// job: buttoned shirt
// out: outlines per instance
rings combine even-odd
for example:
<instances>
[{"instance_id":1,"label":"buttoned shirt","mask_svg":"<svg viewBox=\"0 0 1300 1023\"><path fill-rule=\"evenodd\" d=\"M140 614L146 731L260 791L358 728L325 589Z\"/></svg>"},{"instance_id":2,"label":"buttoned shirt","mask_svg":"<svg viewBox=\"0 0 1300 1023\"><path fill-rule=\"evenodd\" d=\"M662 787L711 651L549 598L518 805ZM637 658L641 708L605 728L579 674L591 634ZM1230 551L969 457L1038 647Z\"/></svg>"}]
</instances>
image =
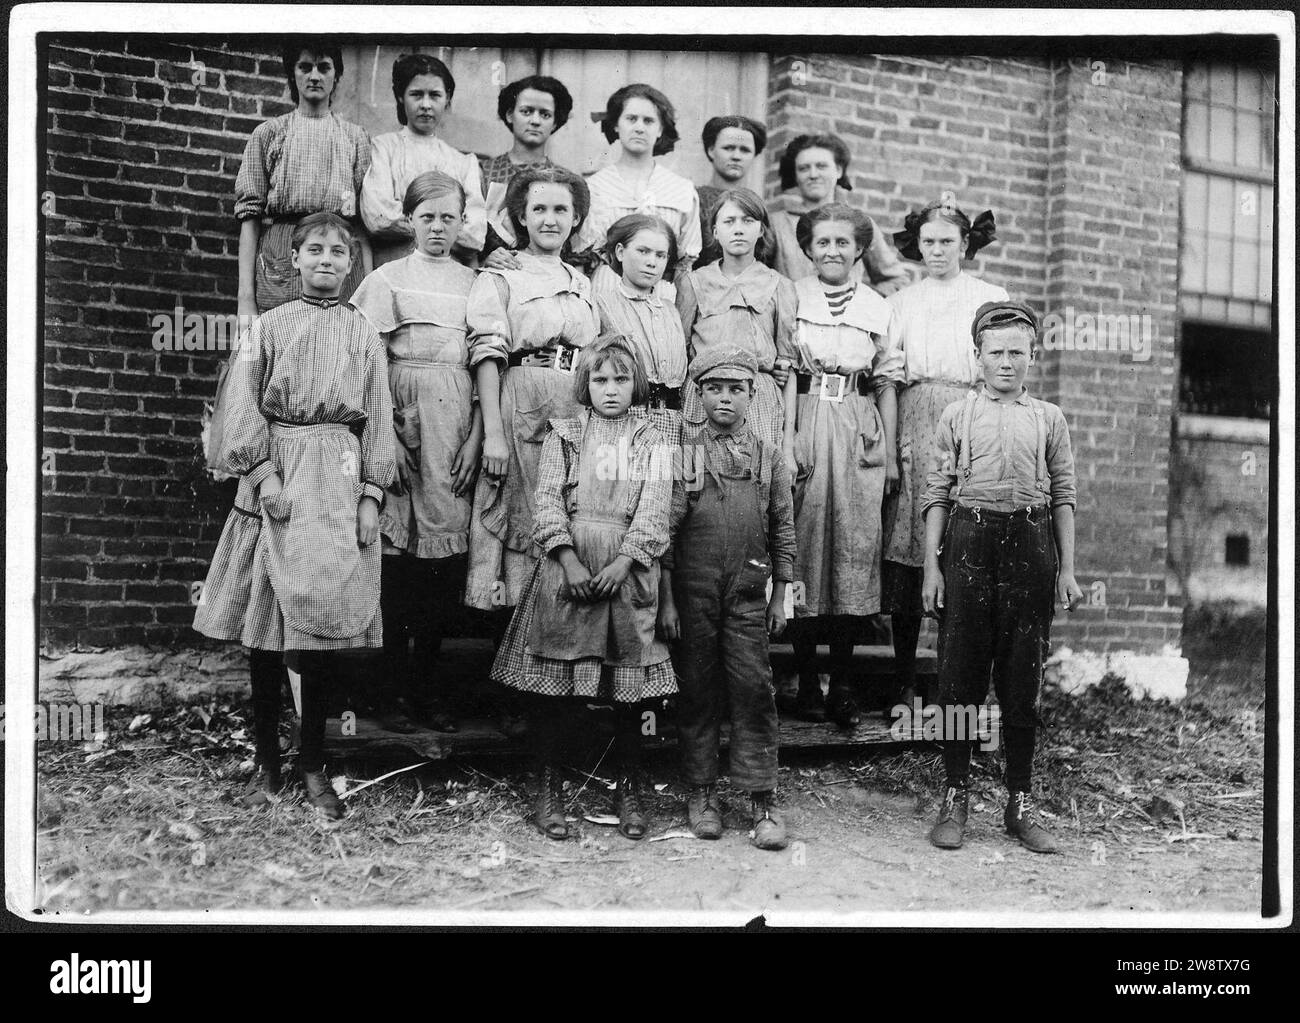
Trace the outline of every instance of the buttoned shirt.
<instances>
[{"instance_id":1,"label":"buttoned shirt","mask_svg":"<svg viewBox=\"0 0 1300 1023\"><path fill-rule=\"evenodd\" d=\"M1049 504L1053 507L1076 504L1076 476L1067 423L1058 406L1032 399L1024 388L1015 399L996 398L986 386L981 386L975 397L969 425L969 477L964 476L962 450L966 441L967 398L950 404L941 415L936 434L936 463L929 472L922 508L922 518L934 504L949 508L954 504L1003 512ZM1038 451L1040 414L1044 425L1046 479L1040 482Z\"/></svg>"}]
</instances>

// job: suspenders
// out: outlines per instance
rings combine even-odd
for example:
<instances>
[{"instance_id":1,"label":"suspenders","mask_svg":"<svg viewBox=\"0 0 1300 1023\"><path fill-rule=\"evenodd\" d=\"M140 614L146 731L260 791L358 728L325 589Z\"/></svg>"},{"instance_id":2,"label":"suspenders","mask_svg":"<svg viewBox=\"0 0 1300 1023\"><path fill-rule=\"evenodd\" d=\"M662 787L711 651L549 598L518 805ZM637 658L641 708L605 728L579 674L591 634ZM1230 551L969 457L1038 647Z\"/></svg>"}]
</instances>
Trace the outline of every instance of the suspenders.
<instances>
[{"instance_id":1,"label":"suspenders","mask_svg":"<svg viewBox=\"0 0 1300 1023\"><path fill-rule=\"evenodd\" d=\"M962 423L960 433L960 450L958 456L956 487L951 498L955 502L963 486L969 482L971 471L971 432L978 392L972 389L967 394L962 411ZM1047 428L1044 402L1030 396L1029 401L1034 413L1036 432L1036 488L1046 502L1050 505L1050 479L1046 460Z\"/></svg>"}]
</instances>

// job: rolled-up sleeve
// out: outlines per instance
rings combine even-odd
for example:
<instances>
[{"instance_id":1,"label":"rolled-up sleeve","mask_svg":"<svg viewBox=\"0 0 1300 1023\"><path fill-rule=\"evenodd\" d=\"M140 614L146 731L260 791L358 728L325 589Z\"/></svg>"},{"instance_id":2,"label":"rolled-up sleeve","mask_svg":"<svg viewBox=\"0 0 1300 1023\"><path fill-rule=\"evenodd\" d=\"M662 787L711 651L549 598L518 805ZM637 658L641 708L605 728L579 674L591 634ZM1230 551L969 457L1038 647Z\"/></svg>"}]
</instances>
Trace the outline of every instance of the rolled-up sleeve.
<instances>
[{"instance_id":1,"label":"rolled-up sleeve","mask_svg":"<svg viewBox=\"0 0 1300 1023\"><path fill-rule=\"evenodd\" d=\"M1077 502L1077 480L1068 426L1063 413L1057 406L1051 406L1048 434L1046 444L1046 460L1050 483L1050 501L1053 508L1065 505L1075 507Z\"/></svg>"},{"instance_id":2,"label":"rolled-up sleeve","mask_svg":"<svg viewBox=\"0 0 1300 1023\"><path fill-rule=\"evenodd\" d=\"M487 236L487 213L482 171L476 157L468 154L464 156L459 177L466 196L466 202L462 227L457 238L456 244L479 253L484 248Z\"/></svg>"},{"instance_id":3,"label":"rolled-up sleeve","mask_svg":"<svg viewBox=\"0 0 1300 1023\"><path fill-rule=\"evenodd\" d=\"M876 394L888 386L902 386L905 380L905 362L899 342L899 331L895 322L898 316L897 310L891 305L890 325L884 334L874 336L877 352L872 369L872 385Z\"/></svg>"},{"instance_id":4,"label":"rolled-up sleeve","mask_svg":"<svg viewBox=\"0 0 1300 1023\"><path fill-rule=\"evenodd\" d=\"M701 213L698 192L692 187L690 191L690 208L685 214L679 231L677 277L683 276L692 268L702 251Z\"/></svg>"},{"instance_id":5,"label":"rolled-up sleeve","mask_svg":"<svg viewBox=\"0 0 1300 1023\"><path fill-rule=\"evenodd\" d=\"M535 501L533 539L544 555L558 548L573 545L564 493L567 475L563 449L564 439L553 430L545 438L540 456Z\"/></svg>"},{"instance_id":6,"label":"rolled-up sleeve","mask_svg":"<svg viewBox=\"0 0 1300 1023\"><path fill-rule=\"evenodd\" d=\"M921 516L924 521L930 507L939 505L947 509L952 505L951 493L957 477L957 457L956 424L957 416L963 407L960 403L954 403L945 409L936 428L936 454L935 463L928 472L921 508Z\"/></svg>"},{"instance_id":7,"label":"rolled-up sleeve","mask_svg":"<svg viewBox=\"0 0 1300 1023\"><path fill-rule=\"evenodd\" d=\"M466 313L469 366L473 367L486 360L505 361L513 346L512 331L507 312L508 286L499 275L486 271L478 276L471 287L467 300Z\"/></svg>"},{"instance_id":8,"label":"rolled-up sleeve","mask_svg":"<svg viewBox=\"0 0 1300 1023\"><path fill-rule=\"evenodd\" d=\"M777 357L794 362L798 362L798 353L795 341L795 334L797 327L797 296L793 283L783 277L778 283L775 293L775 318L774 341Z\"/></svg>"},{"instance_id":9,"label":"rolled-up sleeve","mask_svg":"<svg viewBox=\"0 0 1300 1023\"><path fill-rule=\"evenodd\" d=\"M240 221L262 217L265 212L269 189L269 177L266 165L266 152L273 129L272 122L265 122L256 128L245 147L243 159L235 179L235 218Z\"/></svg>"},{"instance_id":10,"label":"rolled-up sleeve","mask_svg":"<svg viewBox=\"0 0 1300 1023\"><path fill-rule=\"evenodd\" d=\"M891 294L917 279L912 268L900 258L874 220L869 218L872 228L872 240L864 255L864 263L869 281L883 295Z\"/></svg>"}]
</instances>

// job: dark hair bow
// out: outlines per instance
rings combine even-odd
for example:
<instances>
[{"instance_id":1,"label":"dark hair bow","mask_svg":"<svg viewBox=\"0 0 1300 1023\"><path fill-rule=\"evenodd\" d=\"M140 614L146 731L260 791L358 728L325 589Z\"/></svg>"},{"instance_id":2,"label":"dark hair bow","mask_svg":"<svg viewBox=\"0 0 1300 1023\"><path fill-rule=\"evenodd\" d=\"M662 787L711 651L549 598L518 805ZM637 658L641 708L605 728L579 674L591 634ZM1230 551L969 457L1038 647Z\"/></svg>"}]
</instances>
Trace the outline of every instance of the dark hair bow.
<instances>
[{"instance_id":1,"label":"dark hair bow","mask_svg":"<svg viewBox=\"0 0 1300 1023\"><path fill-rule=\"evenodd\" d=\"M996 228L994 216L991 210L986 210L976 217L969 230L967 247L965 255L967 259L973 258L976 253L996 239Z\"/></svg>"}]
</instances>

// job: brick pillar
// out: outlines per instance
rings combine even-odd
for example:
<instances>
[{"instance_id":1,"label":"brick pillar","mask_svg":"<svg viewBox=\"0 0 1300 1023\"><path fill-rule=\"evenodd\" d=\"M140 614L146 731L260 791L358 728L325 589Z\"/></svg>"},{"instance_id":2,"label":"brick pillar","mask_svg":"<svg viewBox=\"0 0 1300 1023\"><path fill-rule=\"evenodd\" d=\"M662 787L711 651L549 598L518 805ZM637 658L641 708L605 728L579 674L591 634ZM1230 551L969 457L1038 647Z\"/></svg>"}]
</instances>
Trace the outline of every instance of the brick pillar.
<instances>
[{"instance_id":1,"label":"brick pillar","mask_svg":"<svg viewBox=\"0 0 1300 1023\"><path fill-rule=\"evenodd\" d=\"M1052 632L1055 643L1100 652L1127 650L1157 654L1165 643L1180 643L1182 608L1166 591L1171 421L1177 386L1177 290L1181 169L1181 67L1170 62L1142 63L1073 61L1053 64L1049 118L1046 307L1042 378L1045 399L1061 404L1070 426L1079 480L1076 567L1085 592L1100 582L1106 604L1059 616ZM1087 348L1089 327L1098 350ZM1132 334L1140 327L1142 350ZM1120 326L1130 330L1127 346Z\"/></svg>"}]
</instances>

